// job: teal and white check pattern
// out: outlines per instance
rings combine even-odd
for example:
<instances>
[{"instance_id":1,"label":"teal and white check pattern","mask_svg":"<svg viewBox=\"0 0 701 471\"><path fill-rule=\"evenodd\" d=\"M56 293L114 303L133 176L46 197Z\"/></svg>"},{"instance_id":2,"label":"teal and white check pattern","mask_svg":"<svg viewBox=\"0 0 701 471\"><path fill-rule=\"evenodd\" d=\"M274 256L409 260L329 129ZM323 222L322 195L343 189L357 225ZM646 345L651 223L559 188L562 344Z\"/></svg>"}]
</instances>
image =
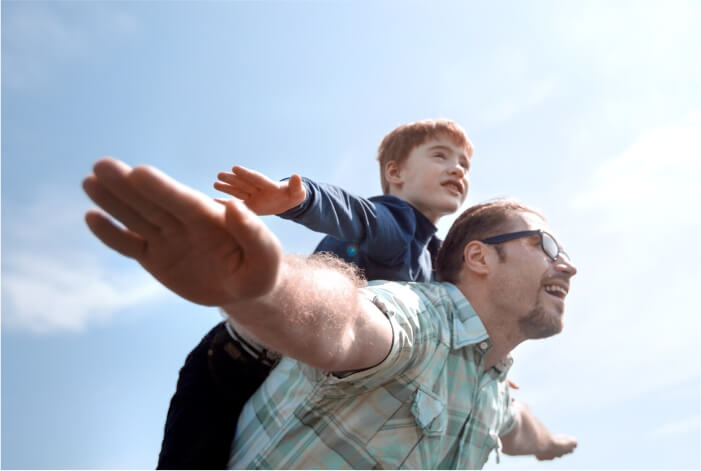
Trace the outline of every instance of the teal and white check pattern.
<instances>
[{"instance_id":1,"label":"teal and white check pattern","mask_svg":"<svg viewBox=\"0 0 701 471\"><path fill-rule=\"evenodd\" d=\"M229 463L230 468L377 469L383 468L424 469L451 469L482 468L492 450L498 447L498 436L507 433L515 424L506 378L511 362L510 358L488 371L483 371L483 358L492 346L483 324L461 292L450 283L372 283L362 291L386 312L394 331L393 345L387 358L379 366L340 378L285 357L246 405L240 417Z\"/></svg>"}]
</instances>

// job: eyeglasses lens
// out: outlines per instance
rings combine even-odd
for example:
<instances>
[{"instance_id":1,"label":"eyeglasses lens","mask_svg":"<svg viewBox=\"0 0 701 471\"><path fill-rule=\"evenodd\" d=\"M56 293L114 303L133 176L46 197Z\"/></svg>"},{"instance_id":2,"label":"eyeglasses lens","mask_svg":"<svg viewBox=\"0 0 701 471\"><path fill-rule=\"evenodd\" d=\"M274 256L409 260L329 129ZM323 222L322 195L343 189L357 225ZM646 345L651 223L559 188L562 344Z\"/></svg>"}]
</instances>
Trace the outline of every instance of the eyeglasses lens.
<instances>
[{"instance_id":1,"label":"eyeglasses lens","mask_svg":"<svg viewBox=\"0 0 701 471\"><path fill-rule=\"evenodd\" d=\"M542 233L542 241L543 249L548 256L554 260L557 259L558 255L560 252L557 242L547 233Z\"/></svg>"}]
</instances>

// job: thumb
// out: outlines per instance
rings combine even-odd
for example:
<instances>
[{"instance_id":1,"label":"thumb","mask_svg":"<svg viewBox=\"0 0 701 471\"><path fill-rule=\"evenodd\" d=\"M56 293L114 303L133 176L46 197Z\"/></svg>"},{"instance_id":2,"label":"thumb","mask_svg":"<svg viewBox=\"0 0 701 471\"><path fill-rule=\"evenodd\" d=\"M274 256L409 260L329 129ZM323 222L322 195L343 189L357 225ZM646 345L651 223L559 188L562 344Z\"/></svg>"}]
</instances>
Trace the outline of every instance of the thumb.
<instances>
[{"instance_id":1,"label":"thumb","mask_svg":"<svg viewBox=\"0 0 701 471\"><path fill-rule=\"evenodd\" d=\"M241 253L240 280L236 287L239 296L252 297L264 295L274 287L282 261L282 248L278 239L265 225L260 218L251 211L239 200L232 199L224 203L226 228L240 246Z\"/></svg>"},{"instance_id":2,"label":"thumb","mask_svg":"<svg viewBox=\"0 0 701 471\"><path fill-rule=\"evenodd\" d=\"M306 190L302 181L302 178L297 174L292 174L288 182L288 190L291 198L295 201L297 205L303 202L306 198Z\"/></svg>"}]
</instances>

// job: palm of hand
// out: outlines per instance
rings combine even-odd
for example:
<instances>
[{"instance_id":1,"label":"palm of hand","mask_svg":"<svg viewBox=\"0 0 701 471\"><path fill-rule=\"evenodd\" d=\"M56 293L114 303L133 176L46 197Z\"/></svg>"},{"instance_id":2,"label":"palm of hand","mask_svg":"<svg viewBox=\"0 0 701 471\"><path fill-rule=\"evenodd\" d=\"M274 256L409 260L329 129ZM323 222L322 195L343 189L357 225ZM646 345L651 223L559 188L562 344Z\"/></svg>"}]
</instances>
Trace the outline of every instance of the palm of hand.
<instances>
[{"instance_id":1,"label":"palm of hand","mask_svg":"<svg viewBox=\"0 0 701 471\"><path fill-rule=\"evenodd\" d=\"M271 186L267 188L262 188L255 192L248 198L243 200L247 207L255 213L259 215L274 215L283 213L296 205L290 196L289 187L288 182L271 182Z\"/></svg>"},{"instance_id":2,"label":"palm of hand","mask_svg":"<svg viewBox=\"0 0 701 471\"><path fill-rule=\"evenodd\" d=\"M184 298L196 303L206 305L225 305L237 298L237 288L248 275L247 271L252 269L244 264L241 248L234 240L214 224L195 227L184 227L179 231L164 231L161 237L145 240L143 252L137 259L142 266L164 285Z\"/></svg>"},{"instance_id":3,"label":"palm of hand","mask_svg":"<svg viewBox=\"0 0 701 471\"><path fill-rule=\"evenodd\" d=\"M205 196L175 181L154 169L144 167L135 169L112 159L103 159L95 165L95 174L85 180L84 187L89 196L111 216L126 227L116 226L111 219L101 212L89 211L85 218L92 232L108 246L124 255L135 259L150 273L168 288L184 298L199 304L221 306L263 294L272 287L276 279L281 257L281 248L276 238L255 215L246 210L241 203L231 200L223 207Z\"/></svg>"}]
</instances>

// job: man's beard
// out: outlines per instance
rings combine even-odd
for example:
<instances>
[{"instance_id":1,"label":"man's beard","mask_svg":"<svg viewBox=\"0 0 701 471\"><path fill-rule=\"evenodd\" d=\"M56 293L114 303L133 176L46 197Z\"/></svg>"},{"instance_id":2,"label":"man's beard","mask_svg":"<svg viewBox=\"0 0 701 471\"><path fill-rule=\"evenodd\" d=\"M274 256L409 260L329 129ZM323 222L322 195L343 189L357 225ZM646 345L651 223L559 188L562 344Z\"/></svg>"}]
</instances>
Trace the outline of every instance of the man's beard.
<instances>
[{"instance_id":1,"label":"man's beard","mask_svg":"<svg viewBox=\"0 0 701 471\"><path fill-rule=\"evenodd\" d=\"M522 317L518 322L520 330L525 337L531 339L538 339L550 337L562 331L563 326L561 316L553 313L549 314L539 302L538 302L526 317Z\"/></svg>"}]
</instances>

